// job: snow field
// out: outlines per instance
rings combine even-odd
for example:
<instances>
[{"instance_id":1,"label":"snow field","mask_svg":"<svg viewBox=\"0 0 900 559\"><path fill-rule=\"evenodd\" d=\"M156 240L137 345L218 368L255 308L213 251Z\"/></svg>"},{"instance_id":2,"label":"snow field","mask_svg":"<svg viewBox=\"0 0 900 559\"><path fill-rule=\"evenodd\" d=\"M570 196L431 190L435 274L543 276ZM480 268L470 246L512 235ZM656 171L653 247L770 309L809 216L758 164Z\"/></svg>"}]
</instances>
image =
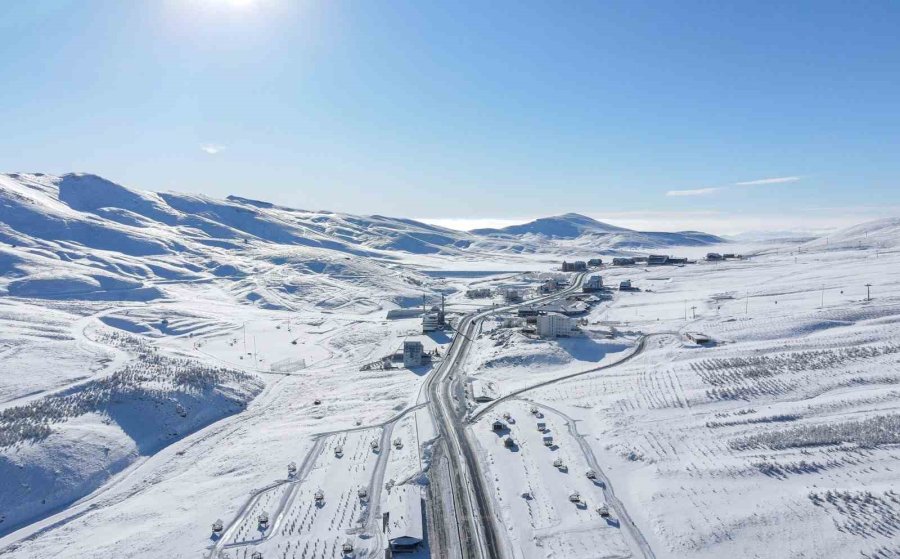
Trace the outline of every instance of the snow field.
<instances>
[{"instance_id":1,"label":"snow field","mask_svg":"<svg viewBox=\"0 0 900 559\"><path fill-rule=\"evenodd\" d=\"M321 449L306 477L295 482L282 484L260 495L241 521L232 541L228 542L220 556L249 557L253 551L261 551L264 557L308 559L340 556L341 545L348 540L353 542L357 556L364 557L380 550L378 535L368 530L375 524L369 520L369 500L360 498L357 490L364 488L371 492L372 474L383 448L375 452L370 445L373 440L381 442L382 433L379 428L327 436L323 444L314 449ZM259 530L258 513L264 510L268 512L271 520L269 530ZM320 491L324 499L319 503L315 498ZM340 457L335 454L338 447L343 451Z\"/></svg>"},{"instance_id":2,"label":"snow field","mask_svg":"<svg viewBox=\"0 0 900 559\"><path fill-rule=\"evenodd\" d=\"M528 397L558 407L580 421L628 511L649 538L657 557L814 557L889 556L896 551L896 461L899 457L896 425L900 360L896 350L898 286L885 271L898 268L900 259L882 254L877 259L864 252L807 254L794 261L792 255L776 254L733 265L706 266L711 275L698 285L689 267L674 270L666 292L637 293L628 304L642 304L647 315L656 315L654 299L664 308L673 309L678 300L717 301L721 307L698 308L697 319L629 321L629 325L651 331L678 328L705 332L718 341L705 349L675 337L654 339L645 353L626 365L533 391ZM868 280L878 284L879 300L867 303L854 296L837 297L840 285L862 285ZM755 285L746 315L744 301L714 298L745 284ZM616 299L608 314L625 318ZM827 286L824 308L820 309L823 283Z\"/></svg>"},{"instance_id":3,"label":"snow field","mask_svg":"<svg viewBox=\"0 0 900 559\"><path fill-rule=\"evenodd\" d=\"M605 501L600 483L585 477L589 466L577 443L566 428L564 419L542 407L543 418L538 418L530 413L531 403L518 400L511 400L503 403L472 425L471 431L478 444L484 470L484 475L493 491L496 505L509 537L514 556L525 558L573 556L592 558L626 557L632 552L621 533L615 518L603 519L595 510ZM500 434L492 430L492 423L496 418L508 425ZM515 447L507 448L502 441L509 436L517 443ZM547 423L547 433L538 431L536 425L538 421ZM554 446L544 446L543 436L553 436ZM570 496L578 492L581 503L570 502ZM562 459L565 468L554 467L555 459ZM504 413L509 413L512 420L508 422L502 418Z\"/></svg>"},{"instance_id":4,"label":"snow field","mask_svg":"<svg viewBox=\"0 0 900 559\"><path fill-rule=\"evenodd\" d=\"M425 441L419 438L418 417L418 412L411 412L395 423L391 436L391 447L385 475L386 483L402 485L408 482L415 482L425 466L421 456L421 444ZM394 444L398 439L403 446L398 449Z\"/></svg>"}]
</instances>

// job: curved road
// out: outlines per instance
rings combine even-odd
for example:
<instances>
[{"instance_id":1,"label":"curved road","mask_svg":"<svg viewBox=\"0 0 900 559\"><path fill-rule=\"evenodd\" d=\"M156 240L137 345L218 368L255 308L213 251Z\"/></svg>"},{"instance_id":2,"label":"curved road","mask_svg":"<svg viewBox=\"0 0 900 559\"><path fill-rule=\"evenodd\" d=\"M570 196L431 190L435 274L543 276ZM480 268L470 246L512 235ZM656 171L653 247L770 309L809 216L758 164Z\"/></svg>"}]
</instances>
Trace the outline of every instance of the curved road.
<instances>
[{"instance_id":1,"label":"curved road","mask_svg":"<svg viewBox=\"0 0 900 559\"><path fill-rule=\"evenodd\" d=\"M517 397L526 392L550 385L555 383L611 368L620 366L635 358L645 351L647 341L653 337L666 336L677 336L681 333L672 331L664 331L641 336L635 349L629 354L617 361L559 377L552 379L530 386L515 390L493 401L473 415L469 422L473 423L496 406L503 402Z\"/></svg>"}]
</instances>

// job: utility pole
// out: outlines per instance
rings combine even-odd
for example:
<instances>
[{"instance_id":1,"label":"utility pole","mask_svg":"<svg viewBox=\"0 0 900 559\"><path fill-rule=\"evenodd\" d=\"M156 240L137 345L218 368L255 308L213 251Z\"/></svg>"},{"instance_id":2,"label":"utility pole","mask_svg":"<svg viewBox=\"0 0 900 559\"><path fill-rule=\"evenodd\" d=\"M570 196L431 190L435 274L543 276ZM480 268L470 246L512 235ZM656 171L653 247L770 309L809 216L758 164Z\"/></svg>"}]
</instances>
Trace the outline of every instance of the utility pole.
<instances>
[{"instance_id":1,"label":"utility pole","mask_svg":"<svg viewBox=\"0 0 900 559\"><path fill-rule=\"evenodd\" d=\"M244 353L246 354L247 350L246 335L246 321L245 321L242 326L243 336L243 341Z\"/></svg>"},{"instance_id":2,"label":"utility pole","mask_svg":"<svg viewBox=\"0 0 900 559\"><path fill-rule=\"evenodd\" d=\"M749 312L749 291L746 292L745 303L745 314L748 314Z\"/></svg>"},{"instance_id":3,"label":"utility pole","mask_svg":"<svg viewBox=\"0 0 900 559\"><path fill-rule=\"evenodd\" d=\"M822 288L821 297L821 301L820 308L823 308L824 306L824 297L825 287L823 283Z\"/></svg>"},{"instance_id":4,"label":"utility pole","mask_svg":"<svg viewBox=\"0 0 900 559\"><path fill-rule=\"evenodd\" d=\"M873 285L868 283L865 285L867 289L867 294L866 301L870 301L871 300L870 293L870 287Z\"/></svg>"},{"instance_id":5,"label":"utility pole","mask_svg":"<svg viewBox=\"0 0 900 559\"><path fill-rule=\"evenodd\" d=\"M691 308L692 312L692 318L693 320L696 316L695 311L697 307L696 306L692 306Z\"/></svg>"}]
</instances>

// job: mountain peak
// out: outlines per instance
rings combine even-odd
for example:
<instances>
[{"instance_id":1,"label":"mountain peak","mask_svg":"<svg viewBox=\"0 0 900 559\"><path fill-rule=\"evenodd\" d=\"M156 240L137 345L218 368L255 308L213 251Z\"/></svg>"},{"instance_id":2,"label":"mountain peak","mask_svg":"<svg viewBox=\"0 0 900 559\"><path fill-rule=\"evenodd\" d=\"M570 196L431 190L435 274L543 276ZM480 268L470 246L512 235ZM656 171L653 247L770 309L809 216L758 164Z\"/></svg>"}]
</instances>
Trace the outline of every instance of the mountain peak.
<instances>
[{"instance_id":1,"label":"mountain peak","mask_svg":"<svg viewBox=\"0 0 900 559\"><path fill-rule=\"evenodd\" d=\"M550 238L569 239L576 238L586 234L606 234L614 232L624 232L629 230L607 224L581 214L571 213L537 219L524 224L510 226L500 229L476 229L471 233L490 236L511 236L528 234L545 236Z\"/></svg>"}]
</instances>

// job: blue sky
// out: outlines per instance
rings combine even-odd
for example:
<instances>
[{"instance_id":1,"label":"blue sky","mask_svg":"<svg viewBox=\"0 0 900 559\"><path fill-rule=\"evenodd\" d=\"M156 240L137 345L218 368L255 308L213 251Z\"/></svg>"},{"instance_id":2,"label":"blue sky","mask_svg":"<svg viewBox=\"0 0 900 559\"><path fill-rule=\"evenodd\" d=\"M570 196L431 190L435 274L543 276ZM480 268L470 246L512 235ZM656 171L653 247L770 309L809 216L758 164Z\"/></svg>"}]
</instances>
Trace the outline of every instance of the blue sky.
<instances>
[{"instance_id":1,"label":"blue sky","mask_svg":"<svg viewBox=\"0 0 900 559\"><path fill-rule=\"evenodd\" d=\"M900 4L894 2L474 2L266 0L35 0L0 4L0 73L0 171L93 172L132 187L254 197L302 208L417 217L456 226L491 224L574 211L626 225L666 229L695 228L726 233L759 228L802 229L830 227L900 213Z\"/></svg>"}]
</instances>

